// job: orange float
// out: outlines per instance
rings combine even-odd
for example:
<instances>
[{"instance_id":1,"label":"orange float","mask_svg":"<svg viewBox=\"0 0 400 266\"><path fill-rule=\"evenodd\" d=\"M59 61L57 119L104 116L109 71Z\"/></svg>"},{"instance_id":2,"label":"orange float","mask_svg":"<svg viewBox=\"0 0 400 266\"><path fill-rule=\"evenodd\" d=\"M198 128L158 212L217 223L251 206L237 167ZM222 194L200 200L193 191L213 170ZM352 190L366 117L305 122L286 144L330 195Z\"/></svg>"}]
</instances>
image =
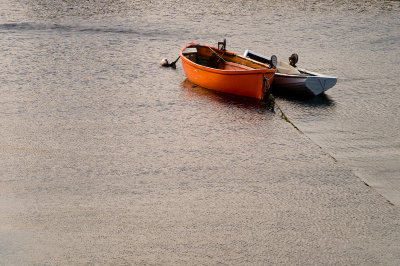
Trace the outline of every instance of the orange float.
<instances>
[{"instance_id":1,"label":"orange float","mask_svg":"<svg viewBox=\"0 0 400 266\"><path fill-rule=\"evenodd\" d=\"M180 54L184 71L188 79L193 83L202 87L213 90L231 94L261 99L269 92L269 88L272 83L274 75L276 70L268 64L261 63L251 59L245 58L234 53L225 50L225 42L217 48L196 43L190 43L181 50Z\"/></svg>"}]
</instances>

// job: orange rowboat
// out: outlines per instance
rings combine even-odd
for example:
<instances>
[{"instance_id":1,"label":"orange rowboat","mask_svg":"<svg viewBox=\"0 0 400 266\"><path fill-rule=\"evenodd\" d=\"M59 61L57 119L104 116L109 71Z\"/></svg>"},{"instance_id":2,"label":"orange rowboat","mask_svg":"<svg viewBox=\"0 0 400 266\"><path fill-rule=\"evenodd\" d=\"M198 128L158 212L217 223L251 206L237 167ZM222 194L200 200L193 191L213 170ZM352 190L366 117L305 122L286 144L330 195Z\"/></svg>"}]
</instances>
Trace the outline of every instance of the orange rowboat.
<instances>
[{"instance_id":1,"label":"orange rowboat","mask_svg":"<svg viewBox=\"0 0 400 266\"><path fill-rule=\"evenodd\" d=\"M269 65L246 58L240 56L236 54L225 50L225 42L217 44L222 46L217 48L196 43L190 43L181 50L180 54L184 71L188 79L193 83L202 87L213 90L237 95L261 99L269 92L269 87L272 82L276 70Z\"/></svg>"}]
</instances>

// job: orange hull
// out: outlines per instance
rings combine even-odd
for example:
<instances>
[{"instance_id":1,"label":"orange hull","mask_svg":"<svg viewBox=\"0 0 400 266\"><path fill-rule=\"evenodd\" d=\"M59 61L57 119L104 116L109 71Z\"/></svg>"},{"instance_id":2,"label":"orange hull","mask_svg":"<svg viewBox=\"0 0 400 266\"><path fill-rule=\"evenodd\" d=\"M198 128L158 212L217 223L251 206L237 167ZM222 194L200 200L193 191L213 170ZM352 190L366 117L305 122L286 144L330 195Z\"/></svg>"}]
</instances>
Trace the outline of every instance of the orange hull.
<instances>
[{"instance_id":1,"label":"orange hull","mask_svg":"<svg viewBox=\"0 0 400 266\"><path fill-rule=\"evenodd\" d=\"M220 50L214 47L191 43L181 50L181 56L183 68L188 79L192 82L202 87L226 93L255 98L262 99L269 89L269 85L272 84L273 78L275 73L275 69L271 69L269 65L260 63L237 55L231 52ZM195 48L197 51L188 52L189 48L191 49Z\"/></svg>"}]
</instances>

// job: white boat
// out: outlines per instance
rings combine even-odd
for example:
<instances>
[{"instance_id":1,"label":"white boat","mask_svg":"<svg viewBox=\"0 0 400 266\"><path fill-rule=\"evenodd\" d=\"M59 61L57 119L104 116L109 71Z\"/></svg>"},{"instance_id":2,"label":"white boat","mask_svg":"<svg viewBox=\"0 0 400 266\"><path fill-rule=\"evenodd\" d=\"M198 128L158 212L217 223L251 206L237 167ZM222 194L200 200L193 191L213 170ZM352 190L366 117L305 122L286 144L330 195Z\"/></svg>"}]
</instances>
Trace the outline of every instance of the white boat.
<instances>
[{"instance_id":1,"label":"white boat","mask_svg":"<svg viewBox=\"0 0 400 266\"><path fill-rule=\"evenodd\" d=\"M276 71L271 89L278 93L290 93L318 95L333 87L337 82L337 78L320 74L296 67L298 57L295 53L291 58L295 55L295 60L290 64L280 61L276 63ZM270 64L272 60L276 60L276 56L272 56L270 61L267 57L246 49L244 56L257 61Z\"/></svg>"}]
</instances>

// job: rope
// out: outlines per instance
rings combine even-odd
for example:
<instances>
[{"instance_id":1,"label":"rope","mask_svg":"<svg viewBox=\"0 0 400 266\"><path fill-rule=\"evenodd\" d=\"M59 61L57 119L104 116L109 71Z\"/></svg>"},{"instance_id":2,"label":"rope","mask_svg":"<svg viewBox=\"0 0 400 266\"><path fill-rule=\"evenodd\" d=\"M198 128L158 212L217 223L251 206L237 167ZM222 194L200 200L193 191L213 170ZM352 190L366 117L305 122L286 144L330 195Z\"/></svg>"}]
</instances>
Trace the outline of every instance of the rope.
<instances>
[{"instance_id":1,"label":"rope","mask_svg":"<svg viewBox=\"0 0 400 266\"><path fill-rule=\"evenodd\" d=\"M225 60L214 51L211 47L207 46L214 54L217 54L215 55L221 59L226 63L226 60Z\"/></svg>"},{"instance_id":2,"label":"rope","mask_svg":"<svg viewBox=\"0 0 400 266\"><path fill-rule=\"evenodd\" d=\"M270 88L270 82L269 84L270 79L268 79L265 75L263 76L266 83L266 90L269 90Z\"/></svg>"}]
</instances>

